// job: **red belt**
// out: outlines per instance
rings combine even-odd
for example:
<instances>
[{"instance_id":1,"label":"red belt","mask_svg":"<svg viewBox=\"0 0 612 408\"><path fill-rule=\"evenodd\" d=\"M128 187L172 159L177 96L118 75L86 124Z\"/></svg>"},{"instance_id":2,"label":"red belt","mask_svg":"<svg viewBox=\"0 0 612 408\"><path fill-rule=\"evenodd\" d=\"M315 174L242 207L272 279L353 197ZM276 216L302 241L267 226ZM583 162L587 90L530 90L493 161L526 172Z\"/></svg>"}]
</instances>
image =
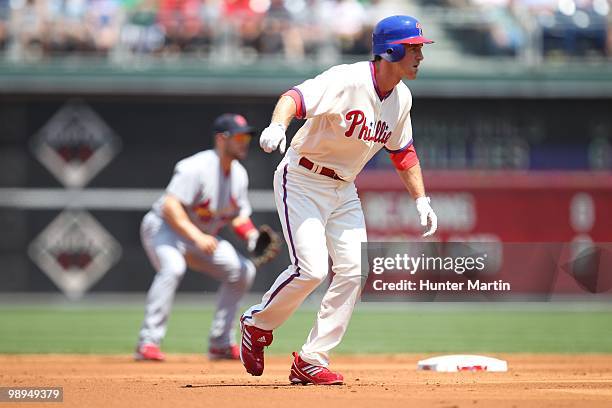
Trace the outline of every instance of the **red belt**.
<instances>
[{"instance_id":1,"label":"red belt","mask_svg":"<svg viewBox=\"0 0 612 408\"><path fill-rule=\"evenodd\" d=\"M319 173L330 178L338 180L343 180L336 173L334 170L324 167L316 165L308 159L304 157L301 157L298 164L316 173Z\"/></svg>"}]
</instances>

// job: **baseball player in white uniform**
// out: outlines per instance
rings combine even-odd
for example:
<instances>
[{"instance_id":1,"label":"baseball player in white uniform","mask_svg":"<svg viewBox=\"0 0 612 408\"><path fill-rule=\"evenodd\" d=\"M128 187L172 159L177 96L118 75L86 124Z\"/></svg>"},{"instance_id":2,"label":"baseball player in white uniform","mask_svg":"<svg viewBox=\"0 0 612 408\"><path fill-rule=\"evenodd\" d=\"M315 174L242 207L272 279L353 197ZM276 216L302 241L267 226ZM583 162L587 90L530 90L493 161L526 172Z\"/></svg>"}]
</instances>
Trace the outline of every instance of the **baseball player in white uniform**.
<instances>
[{"instance_id":1,"label":"baseball player in white uniform","mask_svg":"<svg viewBox=\"0 0 612 408\"><path fill-rule=\"evenodd\" d=\"M371 157L384 147L389 153L398 173L416 204L421 223L426 228L424 236L432 235L437 227L437 218L426 197L419 161L414 149L410 113L413 97L402 79L415 79L423 57L422 46L433 42L423 37L420 23L410 16L393 16L379 21L373 33L374 60L332 67L313 79L309 79L281 96L273 113L271 124L261 134L260 145L267 152L284 151L286 142L285 131L293 117L307 119L294 137L274 176L276 204L292 263L277 279L260 303L248 309L241 318L242 337L240 355L247 372L253 375L262 375L264 368L263 348L273 341L272 331L285 322L304 300L328 275L328 254L332 260L333 278L322 301L314 326L300 352L294 354L289 379L292 383L343 384L343 375L329 370L329 352L342 340L361 289L360 245L367 240L364 218L360 201L353 181Z\"/></svg>"},{"instance_id":2,"label":"baseball player in white uniform","mask_svg":"<svg viewBox=\"0 0 612 408\"><path fill-rule=\"evenodd\" d=\"M233 328L239 302L251 286L256 272L253 263L238 252L229 242L218 237L217 232L229 222L234 231L252 247L257 239L258 233L250 219L251 207L247 197L248 179L246 169L237 161L246 158L253 130L242 115L228 113L217 118L213 125L215 148L197 153L176 163L172 178L163 196L157 200L143 219L141 226L141 239L150 261L157 272L148 293L145 314L135 355L136 360L165 360L160 345L166 333L168 319L176 290L188 266L220 281L217 306L209 335L209 359L239 359L239 349L235 342Z\"/></svg>"}]
</instances>

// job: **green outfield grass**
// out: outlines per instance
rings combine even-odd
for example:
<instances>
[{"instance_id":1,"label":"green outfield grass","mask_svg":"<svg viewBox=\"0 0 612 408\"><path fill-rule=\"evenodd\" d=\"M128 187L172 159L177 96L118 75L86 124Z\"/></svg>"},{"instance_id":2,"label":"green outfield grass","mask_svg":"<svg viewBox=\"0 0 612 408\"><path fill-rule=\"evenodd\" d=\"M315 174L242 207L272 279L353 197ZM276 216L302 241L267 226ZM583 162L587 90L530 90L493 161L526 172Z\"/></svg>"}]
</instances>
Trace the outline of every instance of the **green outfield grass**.
<instances>
[{"instance_id":1,"label":"green outfield grass","mask_svg":"<svg viewBox=\"0 0 612 408\"><path fill-rule=\"evenodd\" d=\"M340 353L393 353L452 352L463 353L486 352L584 353L612 353L612 313L604 311L487 311L465 310L448 311L426 310L411 310L408 305L404 310L359 310L355 313L347 335L336 351ZM89 307L85 308L39 307L2 307L0 311L0 353L129 353L133 351L143 311L138 307ZM165 352L200 353L206 349L206 337L212 314L212 308L175 307L171 317L168 333L163 345ZM268 350L272 353L287 353L298 348L306 337L315 315L314 310L298 311L287 323L275 332L275 342Z\"/></svg>"}]
</instances>

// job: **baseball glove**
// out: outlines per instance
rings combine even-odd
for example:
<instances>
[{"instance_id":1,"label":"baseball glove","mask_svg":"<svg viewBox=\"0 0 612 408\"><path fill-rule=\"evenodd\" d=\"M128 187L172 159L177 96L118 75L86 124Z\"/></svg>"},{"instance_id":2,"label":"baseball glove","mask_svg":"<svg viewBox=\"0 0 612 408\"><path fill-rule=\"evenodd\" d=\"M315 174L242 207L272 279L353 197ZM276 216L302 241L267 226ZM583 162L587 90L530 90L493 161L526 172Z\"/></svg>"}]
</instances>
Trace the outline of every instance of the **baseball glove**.
<instances>
[{"instance_id":1,"label":"baseball glove","mask_svg":"<svg viewBox=\"0 0 612 408\"><path fill-rule=\"evenodd\" d=\"M254 248L251 252L252 260L256 267L258 267L274 259L279 254L282 243L279 234L267 225L262 225L258 228L259 234Z\"/></svg>"}]
</instances>

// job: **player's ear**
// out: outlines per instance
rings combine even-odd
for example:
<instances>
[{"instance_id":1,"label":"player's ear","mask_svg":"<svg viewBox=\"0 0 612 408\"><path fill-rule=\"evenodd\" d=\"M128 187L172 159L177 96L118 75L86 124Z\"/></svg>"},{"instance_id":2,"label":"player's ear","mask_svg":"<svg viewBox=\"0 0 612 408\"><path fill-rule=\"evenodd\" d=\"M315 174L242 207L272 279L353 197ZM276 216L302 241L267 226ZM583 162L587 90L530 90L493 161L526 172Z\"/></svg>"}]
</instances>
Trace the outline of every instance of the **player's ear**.
<instances>
[{"instance_id":1,"label":"player's ear","mask_svg":"<svg viewBox=\"0 0 612 408\"><path fill-rule=\"evenodd\" d=\"M214 136L214 141L215 145L218 145L219 143L223 143L223 140L227 139L224 133L217 132Z\"/></svg>"}]
</instances>

